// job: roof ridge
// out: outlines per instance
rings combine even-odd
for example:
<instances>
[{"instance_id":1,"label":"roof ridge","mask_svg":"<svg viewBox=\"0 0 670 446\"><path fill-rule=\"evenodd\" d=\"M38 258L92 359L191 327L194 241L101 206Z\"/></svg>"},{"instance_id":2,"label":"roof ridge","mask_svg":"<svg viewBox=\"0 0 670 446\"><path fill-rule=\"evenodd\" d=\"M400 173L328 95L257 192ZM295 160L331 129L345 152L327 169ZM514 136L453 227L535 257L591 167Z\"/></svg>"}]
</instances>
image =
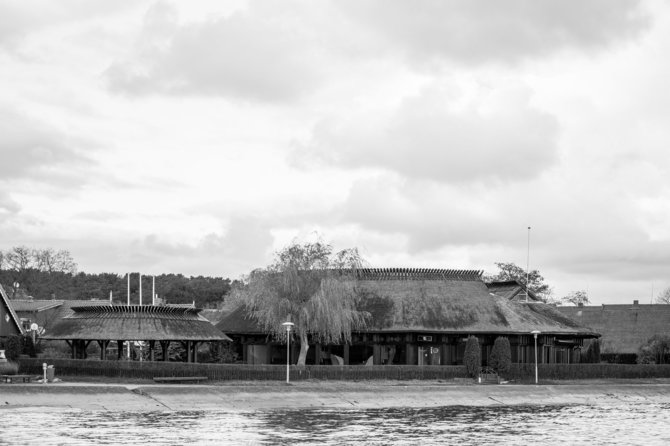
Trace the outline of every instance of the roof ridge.
<instances>
[{"instance_id":1,"label":"roof ridge","mask_svg":"<svg viewBox=\"0 0 670 446\"><path fill-rule=\"evenodd\" d=\"M479 270L424 268L361 268L356 270L357 279L370 280L481 280L483 271Z\"/></svg>"}]
</instances>

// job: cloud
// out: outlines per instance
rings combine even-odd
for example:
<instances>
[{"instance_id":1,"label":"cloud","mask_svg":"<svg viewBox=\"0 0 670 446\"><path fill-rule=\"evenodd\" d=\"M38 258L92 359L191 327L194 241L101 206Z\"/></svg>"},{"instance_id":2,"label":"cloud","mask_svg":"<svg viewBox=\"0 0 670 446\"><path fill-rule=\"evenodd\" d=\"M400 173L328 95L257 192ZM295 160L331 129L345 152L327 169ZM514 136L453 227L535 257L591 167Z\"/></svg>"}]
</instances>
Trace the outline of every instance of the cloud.
<instances>
[{"instance_id":1,"label":"cloud","mask_svg":"<svg viewBox=\"0 0 670 446\"><path fill-rule=\"evenodd\" d=\"M14 200L4 191L0 191L0 215L7 214L14 214L19 212L21 208L19 204Z\"/></svg>"},{"instance_id":2,"label":"cloud","mask_svg":"<svg viewBox=\"0 0 670 446\"><path fill-rule=\"evenodd\" d=\"M301 28L285 17L268 13L263 9L256 14L248 11L237 11L228 16L179 26L175 10L167 4L159 3L148 11L137 51L126 59L114 63L106 70L105 75L111 90L132 95L157 93L222 96L260 101L279 102L295 99L313 88L321 76L318 52L308 36L301 32Z\"/></svg>"},{"instance_id":3,"label":"cloud","mask_svg":"<svg viewBox=\"0 0 670 446\"><path fill-rule=\"evenodd\" d=\"M214 233L204 234L194 243L182 242L172 237L155 233L134 240L118 238L114 244L104 240L92 240L84 237L72 242L70 249L82 269L89 272L106 271L144 270L147 274L169 272L182 273L188 275L210 275L236 278L268 263L272 248L273 238L268 225L257 219L241 216L230 218L226 225L226 229L222 234Z\"/></svg>"},{"instance_id":4,"label":"cloud","mask_svg":"<svg viewBox=\"0 0 670 446\"><path fill-rule=\"evenodd\" d=\"M299 160L311 160L318 163L346 167L379 167L394 171L409 178L461 183L484 180L513 180L533 178L557 161L558 122L554 117L530 107L527 91L503 90L460 107L449 95L437 88L428 88L417 96L405 99L395 110L388 114L367 110L360 115L352 113L349 119L323 121L315 127L311 141L299 147L292 159L297 165Z\"/></svg>"},{"instance_id":5,"label":"cloud","mask_svg":"<svg viewBox=\"0 0 670 446\"><path fill-rule=\"evenodd\" d=\"M57 26L64 23L70 23L89 18L100 17L106 17L133 4L135 2L124 0L111 2L104 0L63 0L56 2L48 0L33 0L26 2L14 2L10 0L0 0L0 47L13 48L23 39L27 36L46 28Z\"/></svg>"},{"instance_id":6,"label":"cloud","mask_svg":"<svg viewBox=\"0 0 670 446\"><path fill-rule=\"evenodd\" d=\"M73 142L65 135L56 130L13 110L5 108L0 108L0 152L2 159L0 166L0 179L5 181L13 179L23 179L28 178L40 181L49 179L57 182L71 182L73 174L72 167L83 164L89 164L90 160L73 147Z\"/></svg>"},{"instance_id":7,"label":"cloud","mask_svg":"<svg viewBox=\"0 0 670 446\"><path fill-rule=\"evenodd\" d=\"M412 59L446 59L466 64L479 64L492 61L499 62L517 62L529 57L544 56L563 49L599 49L617 42L633 38L649 27L650 15L642 9L638 0L586 0L568 4L562 2L530 0L513 0L501 2L482 0L465 0L449 1L429 0L418 2L409 2L401 0L355 0L353 1L337 2L345 13L365 26L373 28L395 45L401 47Z\"/></svg>"}]
</instances>

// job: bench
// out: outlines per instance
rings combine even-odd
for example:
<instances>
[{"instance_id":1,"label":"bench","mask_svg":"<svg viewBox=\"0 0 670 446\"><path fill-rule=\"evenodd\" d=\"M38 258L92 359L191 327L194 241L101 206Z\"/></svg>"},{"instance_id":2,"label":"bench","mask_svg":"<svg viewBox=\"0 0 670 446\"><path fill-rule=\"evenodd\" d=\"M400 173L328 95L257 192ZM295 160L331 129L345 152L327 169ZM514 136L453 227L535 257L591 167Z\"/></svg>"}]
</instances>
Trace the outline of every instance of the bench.
<instances>
[{"instance_id":1,"label":"bench","mask_svg":"<svg viewBox=\"0 0 670 446\"><path fill-rule=\"evenodd\" d=\"M500 380L499 376L495 370L489 367L481 367L479 375L479 383L484 384L499 384Z\"/></svg>"},{"instance_id":2,"label":"bench","mask_svg":"<svg viewBox=\"0 0 670 446\"><path fill-rule=\"evenodd\" d=\"M21 382L31 382L32 376L30 375L2 375L2 381L6 383L12 383L12 382L21 380Z\"/></svg>"},{"instance_id":3,"label":"bench","mask_svg":"<svg viewBox=\"0 0 670 446\"><path fill-rule=\"evenodd\" d=\"M192 376L190 377L154 377L153 380L159 383L180 383L193 382L198 383L201 381L206 381L208 378L205 376Z\"/></svg>"}]
</instances>

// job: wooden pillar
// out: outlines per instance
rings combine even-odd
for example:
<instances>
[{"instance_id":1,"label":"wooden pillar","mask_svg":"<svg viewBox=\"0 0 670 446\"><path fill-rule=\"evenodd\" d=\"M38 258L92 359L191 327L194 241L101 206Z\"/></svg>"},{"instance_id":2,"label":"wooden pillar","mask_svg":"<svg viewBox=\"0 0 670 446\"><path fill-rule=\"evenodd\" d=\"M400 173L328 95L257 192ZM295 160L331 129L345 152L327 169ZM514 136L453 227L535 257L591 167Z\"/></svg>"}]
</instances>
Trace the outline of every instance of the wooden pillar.
<instances>
[{"instance_id":1,"label":"wooden pillar","mask_svg":"<svg viewBox=\"0 0 670 446\"><path fill-rule=\"evenodd\" d=\"M316 365L320 365L321 364L322 350L321 345L320 343L316 343L314 347L315 351L315 363Z\"/></svg>"},{"instance_id":2,"label":"wooden pillar","mask_svg":"<svg viewBox=\"0 0 670 446\"><path fill-rule=\"evenodd\" d=\"M124 341L117 340L117 344L118 360L121 360L123 356L123 349Z\"/></svg>"},{"instance_id":3,"label":"wooden pillar","mask_svg":"<svg viewBox=\"0 0 670 446\"><path fill-rule=\"evenodd\" d=\"M197 363L198 362L197 357L198 345L198 341L193 341L193 363Z\"/></svg>"},{"instance_id":4,"label":"wooden pillar","mask_svg":"<svg viewBox=\"0 0 670 446\"><path fill-rule=\"evenodd\" d=\"M187 356L186 360L188 364L189 363L191 362L191 341L186 341L186 346Z\"/></svg>"},{"instance_id":5,"label":"wooden pillar","mask_svg":"<svg viewBox=\"0 0 670 446\"><path fill-rule=\"evenodd\" d=\"M106 353L107 345L108 345L110 341L108 340L103 340L101 341L97 341L97 342L100 347L100 359L105 361L107 357Z\"/></svg>"},{"instance_id":6,"label":"wooden pillar","mask_svg":"<svg viewBox=\"0 0 670 446\"><path fill-rule=\"evenodd\" d=\"M71 358L74 359L74 341L70 341L66 340L66 342L70 348L71 350Z\"/></svg>"},{"instance_id":7,"label":"wooden pillar","mask_svg":"<svg viewBox=\"0 0 670 446\"><path fill-rule=\"evenodd\" d=\"M414 344L410 343L406 343L406 364L409 365L417 365L417 354L416 347Z\"/></svg>"},{"instance_id":8,"label":"wooden pillar","mask_svg":"<svg viewBox=\"0 0 670 446\"><path fill-rule=\"evenodd\" d=\"M154 340L150 340L149 342L150 354L150 361L155 361L155 351L154 353L155 342Z\"/></svg>"},{"instance_id":9,"label":"wooden pillar","mask_svg":"<svg viewBox=\"0 0 670 446\"><path fill-rule=\"evenodd\" d=\"M277 347L273 344L269 344L267 345L265 363L267 364L271 364L272 362L272 354L273 350Z\"/></svg>"},{"instance_id":10,"label":"wooden pillar","mask_svg":"<svg viewBox=\"0 0 670 446\"><path fill-rule=\"evenodd\" d=\"M381 346L376 343L374 344L373 345L373 364L376 365L380 365L382 364L381 359Z\"/></svg>"},{"instance_id":11,"label":"wooden pillar","mask_svg":"<svg viewBox=\"0 0 670 446\"><path fill-rule=\"evenodd\" d=\"M162 360L165 362L167 362L169 358L168 357L168 350L170 342L171 341L159 341L161 346L162 354Z\"/></svg>"},{"instance_id":12,"label":"wooden pillar","mask_svg":"<svg viewBox=\"0 0 670 446\"><path fill-rule=\"evenodd\" d=\"M345 343L343 348L344 352L344 356L343 361L344 361L344 365L349 365L350 357L350 345L349 343Z\"/></svg>"}]
</instances>

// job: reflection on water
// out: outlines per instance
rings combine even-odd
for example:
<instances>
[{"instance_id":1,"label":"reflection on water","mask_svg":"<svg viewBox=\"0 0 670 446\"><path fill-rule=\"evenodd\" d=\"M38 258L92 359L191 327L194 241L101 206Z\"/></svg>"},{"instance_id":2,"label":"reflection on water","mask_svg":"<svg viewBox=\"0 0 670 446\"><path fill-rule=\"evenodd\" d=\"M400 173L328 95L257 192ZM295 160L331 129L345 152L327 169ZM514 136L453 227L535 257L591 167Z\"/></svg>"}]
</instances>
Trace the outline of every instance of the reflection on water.
<instances>
[{"instance_id":1,"label":"reflection on water","mask_svg":"<svg viewBox=\"0 0 670 446\"><path fill-rule=\"evenodd\" d=\"M401 408L368 410L286 410L246 413L192 411L172 412L95 412L74 410L41 412L35 409L0 410L0 444L30 445L75 444L141 444L164 445L203 444L314 444L323 445L358 444L384 445L389 444L447 444L470 445L493 444L518 445L539 444L543 445L566 444L661 445L670 443L670 404L638 404L614 407L568 406L521 407L517 406L491 407L449 407L422 409Z\"/></svg>"}]
</instances>

